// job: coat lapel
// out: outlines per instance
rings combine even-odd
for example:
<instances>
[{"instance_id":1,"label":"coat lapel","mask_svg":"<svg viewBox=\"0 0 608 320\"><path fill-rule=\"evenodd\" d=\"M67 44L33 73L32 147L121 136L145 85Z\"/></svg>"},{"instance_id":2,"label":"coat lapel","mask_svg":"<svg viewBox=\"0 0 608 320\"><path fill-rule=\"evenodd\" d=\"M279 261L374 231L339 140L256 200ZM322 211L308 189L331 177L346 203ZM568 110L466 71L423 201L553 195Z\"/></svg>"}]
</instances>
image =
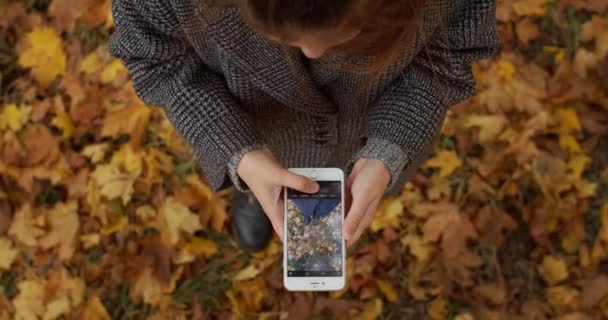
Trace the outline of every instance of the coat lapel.
<instances>
[{"instance_id":1,"label":"coat lapel","mask_svg":"<svg viewBox=\"0 0 608 320\"><path fill-rule=\"evenodd\" d=\"M186 30L186 34L193 39L200 37L204 37L216 43L226 58L233 63L246 74L265 92L286 106L315 115L329 115L337 113L337 108L321 92L312 79L297 50L291 48L285 50L278 45L264 38L247 26L240 16L236 8L224 8L210 7L202 1L187 2L192 6L191 10L177 10L189 16L178 17Z\"/></svg>"}]
</instances>

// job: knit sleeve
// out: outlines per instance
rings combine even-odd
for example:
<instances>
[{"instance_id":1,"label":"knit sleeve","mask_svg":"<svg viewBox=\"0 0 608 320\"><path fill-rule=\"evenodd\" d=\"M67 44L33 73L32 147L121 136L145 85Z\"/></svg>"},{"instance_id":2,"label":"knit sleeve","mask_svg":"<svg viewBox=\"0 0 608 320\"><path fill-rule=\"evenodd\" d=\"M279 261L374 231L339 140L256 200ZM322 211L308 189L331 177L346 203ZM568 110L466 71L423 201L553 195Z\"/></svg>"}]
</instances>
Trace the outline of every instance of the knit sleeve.
<instances>
[{"instance_id":1,"label":"knit sleeve","mask_svg":"<svg viewBox=\"0 0 608 320\"><path fill-rule=\"evenodd\" d=\"M236 167L242 156L248 151L262 146L263 142L248 118L231 95L222 76L212 72L203 63L182 32L170 0L113 0L112 11L115 23L115 30L109 44L111 54L122 60L130 72L134 88L138 95L145 103L162 107L175 128L192 146L213 189L219 189L228 177L241 189L246 188L236 174Z\"/></svg>"},{"instance_id":2,"label":"knit sleeve","mask_svg":"<svg viewBox=\"0 0 608 320\"><path fill-rule=\"evenodd\" d=\"M370 116L365 133L366 143L354 156L349 165L349 170L359 158L373 158L383 160L392 175L390 189L405 168L428 146L441 128L448 107L460 102L471 96L475 88L475 82L472 74L471 65L473 61L493 55L498 47L495 14L495 1L486 0L465 1L463 7L448 17L447 27L438 29L438 31L404 71L402 77L393 84L379 99Z\"/></svg>"}]
</instances>

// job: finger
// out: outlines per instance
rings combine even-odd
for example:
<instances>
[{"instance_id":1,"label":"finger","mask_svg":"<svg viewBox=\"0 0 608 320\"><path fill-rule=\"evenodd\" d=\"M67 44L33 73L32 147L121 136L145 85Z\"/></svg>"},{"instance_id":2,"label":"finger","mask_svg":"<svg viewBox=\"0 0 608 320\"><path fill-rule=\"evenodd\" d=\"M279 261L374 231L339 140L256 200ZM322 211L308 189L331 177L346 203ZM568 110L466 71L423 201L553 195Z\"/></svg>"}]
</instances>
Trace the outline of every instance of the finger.
<instances>
[{"instance_id":1,"label":"finger","mask_svg":"<svg viewBox=\"0 0 608 320\"><path fill-rule=\"evenodd\" d=\"M345 221L344 230L344 238L347 240L351 240L354 236L357 231L360 224L370 204L369 200L365 199L360 196L353 195L353 201L350 210L349 210Z\"/></svg>"},{"instance_id":2,"label":"finger","mask_svg":"<svg viewBox=\"0 0 608 320\"><path fill-rule=\"evenodd\" d=\"M348 245L351 246L358 241L361 236L366 229L370 226L373 221L375 214L375 212L379 203L379 200L376 200L370 205L366 211L363 219L358 227L358 228L351 240L349 241Z\"/></svg>"},{"instance_id":3,"label":"finger","mask_svg":"<svg viewBox=\"0 0 608 320\"><path fill-rule=\"evenodd\" d=\"M277 184L299 191L307 193L314 193L318 192L319 188L318 183L311 179L307 177L300 175L294 173L284 169L284 172L280 180Z\"/></svg>"},{"instance_id":4,"label":"finger","mask_svg":"<svg viewBox=\"0 0 608 320\"><path fill-rule=\"evenodd\" d=\"M282 241L283 235L283 212L284 208L283 206L283 202L280 196L280 192L281 188L277 187L267 193L260 202L264 211L268 217L274 230L277 234Z\"/></svg>"}]
</instances>

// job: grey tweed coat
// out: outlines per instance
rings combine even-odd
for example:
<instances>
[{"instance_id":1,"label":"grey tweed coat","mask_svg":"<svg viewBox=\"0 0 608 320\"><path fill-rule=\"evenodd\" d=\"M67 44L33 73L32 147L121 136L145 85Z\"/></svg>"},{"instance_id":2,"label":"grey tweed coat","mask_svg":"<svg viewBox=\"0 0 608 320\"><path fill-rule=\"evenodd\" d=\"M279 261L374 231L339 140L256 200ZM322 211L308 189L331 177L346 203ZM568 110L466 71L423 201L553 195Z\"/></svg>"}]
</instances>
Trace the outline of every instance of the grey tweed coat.
<instances>
[{"instance_id":1,"label":"grey tweed coat","mask_svg":"<svg viewBox=\"0 0 608 320\"><path fill-rule=\"evenodd\" d=\"M492 55L497 49L495 0L427 0L419 22L419 30L409 49L374 83L366 86L367 75L354 71L350 73L344 65L355 65L364 67L374 60L370 57L350 57L343 54L328 54L317 60L308 60L296 49L285 50L251 29L242 21L236 8L211 7L206 0L113 0L112 9L116 27L110 42L110 52L122 60L131 73L134 87L140 98L148 104L162 106L175 128L194 148L201 166L211 185L216 190L231 184L242 190L247 189L236 173L237 164L245 152L268 145L285 167L339 167L348 171L356 159L364 157L384 160L391 173L393 186L430 145L442 125L447 108L469 97L475 88L470 66L473 61Z\"/></svg>"}]
</instances>

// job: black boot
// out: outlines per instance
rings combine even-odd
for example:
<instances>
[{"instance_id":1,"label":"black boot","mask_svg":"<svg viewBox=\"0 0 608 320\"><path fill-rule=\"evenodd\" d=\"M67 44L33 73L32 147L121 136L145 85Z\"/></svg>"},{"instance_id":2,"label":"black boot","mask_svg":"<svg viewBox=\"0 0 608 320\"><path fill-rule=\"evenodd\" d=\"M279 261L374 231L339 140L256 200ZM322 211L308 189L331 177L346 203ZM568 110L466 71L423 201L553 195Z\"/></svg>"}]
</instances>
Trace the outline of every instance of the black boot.
<instances>
[{"instance_id":1,"label":"black boot","mask_svg":"<svg viewBox=\"0 0 608 320\"><path fill-rule=\"evenodd\" d=\"M247 193L236 192L232 201L231 208L232 219L231 224L234 235L240 247L244 250L250 252L260 251L266 247L272 237L273 229L269 219L264 212L256 198L251 193Z\"/></svg>"}]
</instances>

